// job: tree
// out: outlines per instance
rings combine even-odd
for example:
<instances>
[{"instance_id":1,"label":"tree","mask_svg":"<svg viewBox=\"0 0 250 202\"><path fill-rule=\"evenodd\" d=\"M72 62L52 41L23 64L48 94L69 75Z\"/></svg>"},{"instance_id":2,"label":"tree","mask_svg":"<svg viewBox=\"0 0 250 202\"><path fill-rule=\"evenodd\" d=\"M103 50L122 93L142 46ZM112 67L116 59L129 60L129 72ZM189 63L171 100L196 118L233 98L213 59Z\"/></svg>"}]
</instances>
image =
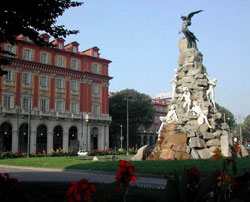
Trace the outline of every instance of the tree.
<instances>
[{"instance_id":1,"label":"tree","mask_svg":"<svg viewBox=\"0 0 250 202\"><path fill-rule=\"evenodd\" d=\"M112 95L109 100L110 112L111 117L112 115L112 123L110 127L110 135L113 141L113 146L118 145L120 134L120 125L124 126L123 127L123 135L126 141L127 123L127 100L128 98L129 124L129 145L131 146L136 144L136 134L138 129L141 124L146 128L148 128L152 125L154 118L154 108L151 102L151 98L147 95L136 91L132 89L126 89Z\"/></svg>"},{"instance_id":2,"label":"tree","mask_svg":"<svg viewBox=\"0 0 250 202\"><path fill-rule=\"evenodd\" d=\"M242 132L244 137L249 138L250 138L250 115L248 115L245 119L243 124L242 127Z\"/></svg>"},{"instance_id":3,"label":"tree","mask_svg":"<svg viewBox=\"0 0 250 202\"><path fill-rule=\"evenodd\" d=\"M218 111L222 114L223 122L225 117L225 122L228 123L229 127L232 128L236 126L236 122L233 114L227 109L223 107L216 103L216 107Z\"/></svg>"},{"instance_id":4,"label":"tree","mask_svg":"<svg viewBox=\"0 0 250 202\"><path fill-rule=\"evenodd\" d=\"M56 25L57 19L60 16L65 12L65 10L71 7L76 7L82 5L82 3L69 0L43 0L23 1L19 1L9 0L1 4L0 11L0 43L6 42L13 45L19 42L16 37L21 34L30 39L36 44L42 46L52 47L54 45L50 42L47 42L39 36L39 32L43 31L47 33L55 38L64 37L71 34L76 34L79 32L76 30L69 30L65 29L63 25ZM9 64L12 61L5 59L0 59L0 76L6 73L1 69L1 65ZM4 50L0 48L0 52L9 55L13 55L13 53Z\"/></svg>"}]
</instances>

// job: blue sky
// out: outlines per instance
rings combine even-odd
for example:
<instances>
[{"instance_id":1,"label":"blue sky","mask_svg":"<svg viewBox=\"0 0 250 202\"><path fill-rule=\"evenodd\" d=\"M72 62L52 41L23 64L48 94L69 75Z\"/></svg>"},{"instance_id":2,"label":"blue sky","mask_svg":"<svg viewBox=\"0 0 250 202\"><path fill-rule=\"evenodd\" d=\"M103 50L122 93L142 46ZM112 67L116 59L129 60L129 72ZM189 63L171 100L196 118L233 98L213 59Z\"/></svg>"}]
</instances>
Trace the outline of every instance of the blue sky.
<instances>
[{"instance_id":1,"label":"blue sky","mask_svg":"<svg viewBox=\"0 0 250 202\"><path fill-rule=\"evenodd\" d=\"M114 92L129 88L133 88L140 92L148 94L153 98L160 92L171 91L171 80L174 75L174 69L178 67L177 61L179 56L178 41L183 36L178 34L182 23L180 16L185 15L193 11L202 9L205 11L196 15L192 19L192 24L189 28L196 35L199 40L198 45L199 50L203 53L203 63L206 68L208 73L211 78L216 77L218 81L215 90L215 98L217 103L227 108L234 114L236 118L240 115L245 116L250 114L250 28L250 1L246 0L176 0L172 1L168 0L85 0L83 6L76 8L72 8L66 11L63 16L58 19L58 24L63 24L69 29L76 29L81 32L77 35L67 37L66 42L77 41L80 43L80 50L84 50L94 46L98 46L102 57L112 60L109 69L110 76L115 77L110 82L110 91Z\"/></svg>"}]
</instances>

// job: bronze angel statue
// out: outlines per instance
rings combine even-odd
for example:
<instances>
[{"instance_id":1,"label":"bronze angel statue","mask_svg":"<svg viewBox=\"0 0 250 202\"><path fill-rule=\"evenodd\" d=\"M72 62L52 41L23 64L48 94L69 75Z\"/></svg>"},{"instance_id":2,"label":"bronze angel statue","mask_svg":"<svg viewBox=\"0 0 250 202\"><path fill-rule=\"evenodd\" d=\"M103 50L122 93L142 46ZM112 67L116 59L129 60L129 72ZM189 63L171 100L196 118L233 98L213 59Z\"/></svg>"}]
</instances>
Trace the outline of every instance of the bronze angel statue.
<instances>
[{"instance_id":1,"label":"bronze angel statue","mask_svg":"<svg viewBox=\"0 0 250 202\"><path fill-rule=\"evenodd\" d=\"M181 16L182 21L183 19L182 29L179 33L179 34L182 33L184 34L187 40L188 44L187 43L187 48L193 48L191 47L197 48L196 43L196 39L198 42L198 40L195 36L191 31L189 31L187 27L191 25L191 19L194 15L199 13L203 11L204 10L197 10L199 11L192 12L186 16Z\"/></svg>"}]
</instances>

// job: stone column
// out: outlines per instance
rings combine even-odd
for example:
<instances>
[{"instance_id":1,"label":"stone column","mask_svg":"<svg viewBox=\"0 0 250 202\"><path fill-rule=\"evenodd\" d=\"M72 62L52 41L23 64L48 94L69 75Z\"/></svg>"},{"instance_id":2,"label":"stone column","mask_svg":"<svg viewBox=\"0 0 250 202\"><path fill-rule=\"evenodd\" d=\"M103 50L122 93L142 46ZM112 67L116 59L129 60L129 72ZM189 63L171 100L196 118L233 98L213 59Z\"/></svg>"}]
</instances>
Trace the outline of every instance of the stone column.
<instances>
[{"instance_id":1,"label":"stone column","mask_svg":"<svg viewBox=\"0 0 250 202\"><path fill-rule=\"evenodd\" d=\"M144 135L140 135L140 139L141 137L140 142L140 147L144 146L144 140L143 142L144 138Z\"/></svg>"},{"instance_id":2,"label":"stone column","mask_svg":"<svg viewBox=\"0 0 250 202\"><path fill-rule=\"evenodd\" d=\"M36 135L36 131L35 133L32 126L31 130L30 143L30 152L33 153L31 152L36 152L36 140L37 136Z\"/></svg>"},{"instance_id":3,"label":"stone column","mask_svg":"<svg viewBox=\"0 0 250 202\"><path fill-rule=\"evenodd\" d=\"M109 125L108 123L105 127L105 140L104 145L106 149L109 149Z\"/></svg>"},{"instance_id":4,"label":"stone column","mask_svg":"<svg viewBox=\"0 0 250 202\"><path fill-rule=\"evenodd\" d=\"M69 133L67 132L65 133L64 131L63 136L63 150L66 152L68 152L69 136Z\"/></svg>"},{"instance_id":5,"label":"stone column","mask_svg":"<svg viewBox=\"0 0 250 202\"><path fill-rule=\"evenodd\" d=\"M47 129L47 153L50 153L50 150L54 149L53 148L53 128L48 126Z\"/></svg>"},{"instance_id":6,"label":"stone column","mask_svg":"<svg viewBox=\"0 0 250 202\"><path fill-rule=\"evenodd\" d=\"M87 140L88 150L92 149L91 148L91 137L90 139L91 126L89 123L87 126Z\"/></svg>"},{"instance_id":7,"label":"stone column","mask_svg":"<svg viewBox=\"0 0 250 202\"><path fill-rule=\"evenodd\" d=\"M82 138L80 144L81 144L83 149L86 150L87 148L87 125L85 124L83 124L82 131Z\"/></svg>"},{"instance_id":8,"label":"stone column","mask_svg":"<svg viewBox=\"0 0 250 202\"><path fill-rule=\"evenodd\" d=\"M18 152L18 141L19 135L18 137L18 133L15 129L15 131L12 131L12 151L13 153Z\"/></svg>"}]
</instances>

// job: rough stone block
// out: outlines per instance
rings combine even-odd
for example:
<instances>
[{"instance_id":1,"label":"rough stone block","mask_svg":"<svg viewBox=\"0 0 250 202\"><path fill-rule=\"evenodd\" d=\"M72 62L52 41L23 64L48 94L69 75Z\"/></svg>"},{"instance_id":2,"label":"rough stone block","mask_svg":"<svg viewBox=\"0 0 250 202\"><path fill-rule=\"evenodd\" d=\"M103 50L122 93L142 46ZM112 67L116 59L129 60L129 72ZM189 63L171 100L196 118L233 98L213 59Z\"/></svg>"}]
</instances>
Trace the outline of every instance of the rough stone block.
<instances>
[{"instance_id":1,"label":"rough stone block","mask_svg":"<svg viewBox=\"0 0 250 202\"><path fill-rule=\"evenodd\" d=\"M226 134L228 135L222 135L221 138L221 146L224 147L229 147L229 145L233 146L233 144L232 135L230 134Z\"/></svg>"},{"instance_id":2,"label":"rough stone block","mask_svg":"<svg viewBox=\"0 0 250 202\"><path fill-rule=\"evenodd\" d=\"M162 150L159 156L159 159L167 160L174 159L175 153L175 152L170 149L165 149L163 150Z\"/></svg>"},{"instance_id":3,"label":"rough stone block","mask_svg":"<svg viewBox=\"0 0 250 202\"><path fill-rule=\"evenodd\" d=\"M175 135L171 136L167 136L165 137L167 141L167 143L179 144L180 143L186 143L187 141L187 135L183 133L176 133Z\"/></svg>"},{"instance_id":4,"label":"rough stone block","mask_svg":"<svg viewBox=\"0 0 250 202\"><path fill-rule=\"evenodd\" d=\"M207 148L199 150L197 150L197 151L201 159L208 159L212 157L213 155L213 153Z\"/></svg>"},{"instance_id":5,"label":"rough stone block","mask_svg":"<svg viewBox=\"0 0 250 202\"><path fill-rule=\"evenodd\" d=\"M174 151L183 152L187 151L186 150L186 146L187 147L186 143L181 143L179 144L173 145L171 149Z\"/></svg>"},{"instance_id":6,"label":"rough stone block","mask_svg":"<svg viewBox=\"0 0 250 202\"><path fill-rule=\"evenodd\" d=\"M226 130L229 129L229 125L226 123L222 123L221 128L222 130Z\"/></svg>"},{"instance_id":7,"label":"rough stone block","mask_svg":"<svg viewBox=\"0 0 250 202\"><path fill-rule=\"evenodd\" d=\"M198 153L195 149L191 149L191 158L194 159L199 159L199 157Z\"/></svg>"},{"instance_id":8,"label":"rough stone block","mask_svg":"<svg viewBox=\"0 0 250 202\"><path fill-rule=\"evenodd\" d=\"M185 160L190 159L190 154L189 154L185 152L175 152L175 158L178 160Z\"/></svg>"},{"instance_id":9,"label":"rough stone block","mask_svg":"<svg viewBox=\"0 0 250 202\"><path fill-rule=\"evenodd\" d=\"M230 147L226 146L221 146L221 152L223 156L227 157L231 157L232 156Z\"/></svg>"},{"instance_id":10,"label":"rough stone block","mask_svg":"<svg viewBox=\"0 0 250 202\"><path fill-rule=\"evenodd\" d=\"M196 135L194 131L191 131L187 133L187 137L195 137Z\"/></svg>"},{"instance_id":11,"label":"rough stone block","mask_svg":"<svg viewBox=\"0 0 250 202\"><path fill-rule=\"evenodd\" d=\"M211 139L213 140L208 140L206 143L208 147L215 146L220 146L221 143L220 140L216 139Z\"/></svg>"},{"instance_id":12,"label":"rough stone block","mask_svg":"<svg viewBox=\"0 0 250 202\"><path fill-rule=\"evenodd\" d=\"M221 130L219 130L215 131L214 133L212 133L214 137L218 137L221 136Z\"/></svg>"},{"instance_id":13,"label":"rough stone block","mask_svg":"<svg viewBox=\"0 0 250 202\"><path fill-rule=\"evenodd\" d=\"M138 150L136 155L131 158L132 162L133 161L145 160L148 155L150 155L151 151L150 146L146 145L145 145Z\"/></svg>"},{"instance_id":14,"label":"rough stone block","mask_svg":"<svg viewBox=\"0 0 250 202\"><path fill-rule=\"evenodd\" d=\"M199 130L202 134L208 131L208 127L209 128L207 124L205 123L201 125L200 124Z\"/></svg>"},{"instance_id":15,"label":"rough stone block","mask_svg":"<svg viewBox=\"0 0 250 202\"><path fill-rule=\"evenodd\" d=\"M214 135L208 132L206 132L201 135L203 135L203 139L206 140L210 140L216 138L213 136Z\"/></svg>"},{"instance_id":16,"label":"rough stone block","mask_svg":"<svg viewBox=\"0 0 250 202\"><path fill-rule=\"evenodd\" d=\"M241 147L241 153L242 157L246 157L249 156L249 153L246 148L242 145L241 145L240 149Z\"/></svg>"},{"instance_id":17,"label":"rough stone block","mask_svg":"<svg viewBox=\"0 0 250 202\"><path fill-rule=\"evenodd\" d=\"M192 148L205 148L206 146L206 144L204 140L197 137L191 137L189 140L188 146Z\"/></svg>"}]
</instances>

